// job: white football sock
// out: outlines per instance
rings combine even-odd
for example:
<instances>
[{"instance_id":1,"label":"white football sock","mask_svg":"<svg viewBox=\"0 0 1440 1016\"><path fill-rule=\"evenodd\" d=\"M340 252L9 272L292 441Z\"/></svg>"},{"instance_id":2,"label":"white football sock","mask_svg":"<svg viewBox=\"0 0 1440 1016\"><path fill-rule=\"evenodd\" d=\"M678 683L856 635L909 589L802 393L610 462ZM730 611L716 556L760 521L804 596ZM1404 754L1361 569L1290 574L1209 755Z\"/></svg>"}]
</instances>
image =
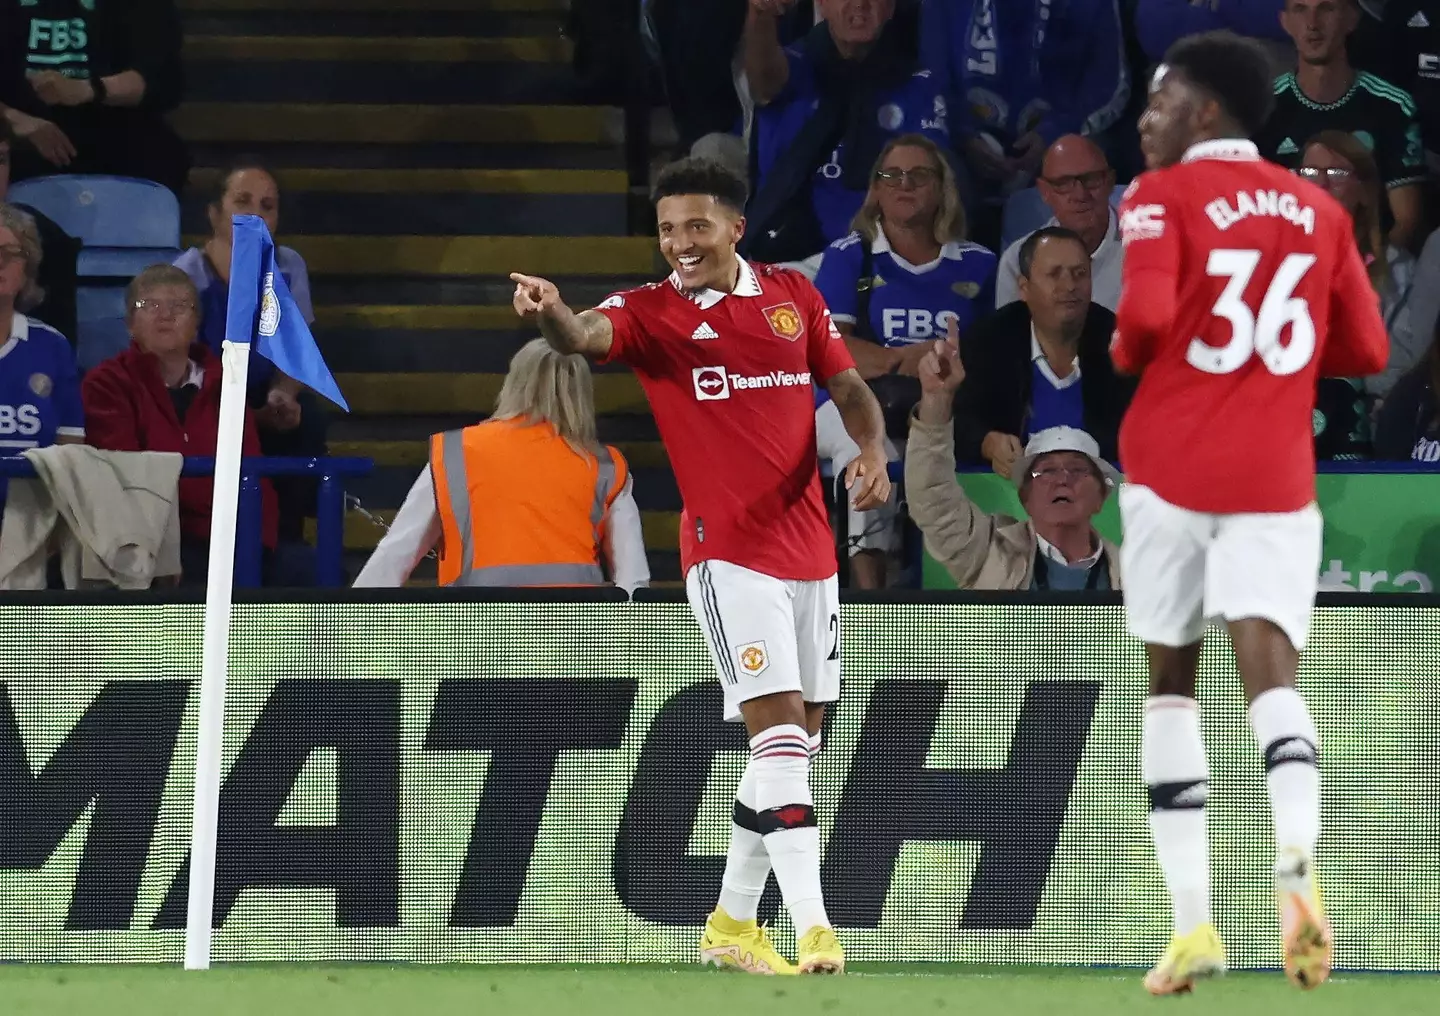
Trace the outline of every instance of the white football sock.
<instances>
[{"instance_id":1,"label":"white football sock","mask_svg":"<svg viewBox=\"0 0 1440 1016\"><path fill-rule=\"evenodd\" d=\"M1267 690L1250 704L1249 717L1257 742L1264 753L1277 851L1298 850L1308 859L1313 857L1320 830L1320 783L1318 767L1318 733L1312 718L1302 698L1294 688L1283 687Z\"/></svg>"},{"instance_id":2,"label":"white football sock","mask_svg":"<svg viewBox=\"0 0 1440 1016\"><path fill-rule=\"evenodd\" d=\"M1211 921L1208 840L1204 805L1208 795L1208 767L1201 736L1197 703L1192 699L1179 696L1159 696L1146 699L1142 736L1142 775L1150 794L1149 820L1157 856L1171 897L1176 934L1183 935Z\"/></svg>"},{"instance_id":3,"label":"white football sock","mask_svg":"<svg viewBox=\"0 0 1440 1016\"><path fill-rule=\"evenodd\" d=\"M755 781L754 766L747 765L737 789L736 798L737 807L732 829L718 905L731 917L738 921L753 921L757 918L758 906L771 870L771 862L762 837L758 830L755 806Z\"/></svg>"},{"instance_id":4,"label":"white football sock","mask_svg":"<svg viewBox=\"0 0 1440 1016\"><path fill-rule=\"evenodd\" d=\"M779 725L766 729L751 739L752 754L749 768L754 771L756 807L766 849L798 936L818 925L829 927L820 880L820 838L814 815L813 799L808 782L810 737L799 725Z\"/></svg>"}]
</instances>

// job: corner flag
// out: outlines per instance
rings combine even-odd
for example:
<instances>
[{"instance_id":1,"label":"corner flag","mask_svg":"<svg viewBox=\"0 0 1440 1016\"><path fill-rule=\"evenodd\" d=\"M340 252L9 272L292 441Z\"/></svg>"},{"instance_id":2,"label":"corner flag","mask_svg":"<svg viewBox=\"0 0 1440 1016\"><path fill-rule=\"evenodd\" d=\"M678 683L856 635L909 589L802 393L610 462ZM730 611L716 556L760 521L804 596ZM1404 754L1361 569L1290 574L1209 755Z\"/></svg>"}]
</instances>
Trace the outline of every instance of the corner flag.
<instances>
[{"instance_id":1,"label":"corner flag","mask_svg":"<svg viewBox=\"0 0 1440 1016\"><path fill-rule=\"evenodd\" d=\"M225 337L229 342L254 343L254 351L273 363L278 369L347 411L349 406L341 394L276 263L274 242L262 218L252 215L236 215L232 221L232 256Z\"/></svg>"}]
</instances>

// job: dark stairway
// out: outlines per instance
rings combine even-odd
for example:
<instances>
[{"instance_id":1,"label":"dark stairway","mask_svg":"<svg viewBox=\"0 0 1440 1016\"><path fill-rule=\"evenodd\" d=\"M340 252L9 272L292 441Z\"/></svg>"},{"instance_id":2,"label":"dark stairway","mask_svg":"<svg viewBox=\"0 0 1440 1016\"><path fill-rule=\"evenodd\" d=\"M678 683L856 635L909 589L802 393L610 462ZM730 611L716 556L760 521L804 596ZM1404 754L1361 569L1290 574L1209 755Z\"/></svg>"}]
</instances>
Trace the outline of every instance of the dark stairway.
<instances>
[{"instance_id":1,"label":"dark stairway","mask_svg":"<svg viewBox=\"0 0 1440 1016\"><path fill-rule=\"evenodd\" d=\"M368 509L385 518L393 515L425 460L427 435L483 417L492 407L510 357L528 338L510 309L510 270L548 275L574 307L591 305L611 290L654 278L660 270L653 237L626 237L627 181L623 159L623 118L619 109L583 104L570 64L563 0L422 0L400 12L387 0L180 0L186 13L189 102L174 117L198 156L186 213L187 240L205 228L204 202L222 165L241 154L257 155L277 172L282 192L280 242L296 248L309 263L317 314L316 335L353 411L332 424L332 454L372 457L377 472L351 489ZM655 580L678 581L678 494L642 392L628 371L601 368L595 377L601 436L630 457ZM345 529L352 574L381 535L373 524L351 512ZM433 581L432 564L416 580Z\"/></svg>"}]
</instances>

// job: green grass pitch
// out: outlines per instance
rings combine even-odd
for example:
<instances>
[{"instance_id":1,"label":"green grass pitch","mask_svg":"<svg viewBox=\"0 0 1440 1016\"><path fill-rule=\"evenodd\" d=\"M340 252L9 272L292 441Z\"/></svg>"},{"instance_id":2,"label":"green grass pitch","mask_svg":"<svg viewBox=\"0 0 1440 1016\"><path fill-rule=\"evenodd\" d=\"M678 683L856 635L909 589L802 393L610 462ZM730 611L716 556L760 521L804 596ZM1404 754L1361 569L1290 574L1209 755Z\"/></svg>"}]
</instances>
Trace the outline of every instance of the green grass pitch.
<instances>
[{"instance_id":1,"label":"green grass pitch","mask_svg":"<svg viewBox=\"0 0 1440 1016\"><path fill-rule=\"evenodd\" d=\"M695 968L648 967L468 966L402 967L296 965L218 967L208 972L186 972L176 967L20 965L0 966L0 1012L28 1016L380 1016L468 1016L491 1012L508 1016L711 1016L773 1014L788 1016L928 1016L932 1014L1098 1016L1126 1016L1131 1013L1236 1016L1403 1016L1440 1011L1440 977L1338 974L1315 992L1300 993L1278 973L1236 974L1201 984L1193 996L1151 999L1140 985L1141 971L934 965L858 964L845 976L824 978L762 978Z\"/></svg>"}]
</instances>

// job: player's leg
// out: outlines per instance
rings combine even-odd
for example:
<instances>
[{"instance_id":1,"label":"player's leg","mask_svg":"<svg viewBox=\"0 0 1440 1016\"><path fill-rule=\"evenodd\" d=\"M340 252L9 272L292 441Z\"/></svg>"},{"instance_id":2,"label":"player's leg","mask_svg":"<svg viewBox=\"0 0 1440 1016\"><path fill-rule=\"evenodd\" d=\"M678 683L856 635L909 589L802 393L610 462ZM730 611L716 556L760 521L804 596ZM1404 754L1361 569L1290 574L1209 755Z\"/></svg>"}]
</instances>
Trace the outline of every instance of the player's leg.
<instances>
[{"instance_id":1,"label":"player's leg","mask_svg":"<svg viewBox=\"0 0 1440 1016\"><path fill-rule=\"evenodd\" d=\"M725 719L742 719L742 700L749 694L770 692L778 688L794 697L801 724L805 720L791 651L789 667L784 664L784 645L791 641L788 635L788 593L783 582L724 562L703 562L692 567L686 577L687 596L709 648L724 695ZM794 966L775 949L764 929L757 924L757 908L771 869L759 809L759 785L762 768L748 762L736 791L731 834L719 900L702 933L700 952L702 962L758 974L793 974ZM777 659L769 647L780 645L782 659Z\"/></svg>"},{"instance_id":2,"label":"player's leg","mask_svg":"<svg viewBox=\"0 0 1440 1016\"><path fill-rule=\"evenodd\" d=\"M826 580L789 583L793 594L794 630L811 758L819 751L826 705L839 699L841 644L838 578L832 576ZM817 909L808 929L797 915L797 960L801 973L838 973L844 970L844 952L823 910L823 900L817 897ZM812 830L814 839L814 892L820 893L819 868L820 864L819 827Z\"/></svg>"},{"instance_id":3,"label":"player's leg","mask_svg":"<svg viewBox=\"0 0 1440 1016\"><path fill-rule=\"evenodd\" d=\"M1207 577L1207 597L1226 620L1247 697L1251 726L1264 757L1277 852L1275 875L1282 926L1287 976L1302 989L1316 986L1327 978L1333 949L1331 931L1324 914L1314 876L1315 849L1320 829L1320 788L1317 728L1296 686L1299 654L1307 638L1318 580L1323 522L1314 505L1299 512L1234 516L1224 522Z\"/></svg>"},{"instance_id":4,"label":"player's leg","mask_svg":"<svg viewBox=\"0 0 1440 1016\"><path fill-rule=\"evenodd\" d=\"M1145 642L1151 682L1142 724L1142 773L1149 799L1149 822L1156 853L1172 903L1174 932L1167 950L1145 980L1146 988L1157 995L1190 991L1196 979L1224 970L1224 952L1210 917L1209 859L1205 807L1208 794L1208 772L1195 697L1196 674L1206 620L1203 599L1206 552L1213 525L1209 517L1172 506L1146 488L1126 485L1119 497L1125 536L1121 549L1121 573L1129 632Z\"/></svg>"}]
</instances>

